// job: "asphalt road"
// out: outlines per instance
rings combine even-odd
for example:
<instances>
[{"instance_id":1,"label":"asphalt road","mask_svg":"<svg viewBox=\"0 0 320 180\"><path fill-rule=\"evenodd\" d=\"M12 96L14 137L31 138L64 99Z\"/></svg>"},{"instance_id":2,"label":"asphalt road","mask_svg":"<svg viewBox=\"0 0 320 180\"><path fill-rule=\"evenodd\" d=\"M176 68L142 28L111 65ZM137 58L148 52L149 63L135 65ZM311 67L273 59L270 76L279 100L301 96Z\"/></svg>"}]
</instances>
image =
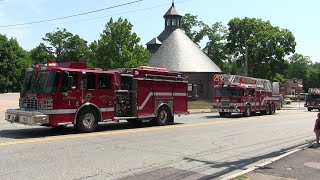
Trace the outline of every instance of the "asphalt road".
<instances>
[{"instance_id":1,"label":"asphalt road","mask_svg":"<svg viewBox=\"0 0 320 180\"><path fill-rule=\"evenodd\" d=\"M149 123L145 123L139 127L123 122L116 124L106 124L99 126L98 132L77 134L71 127L58 131L51 128L26 126L7 123L4 119L4 114L0 110L0 179L171 179L219 179L261 163L268 159L284 153L293 147L306 143L314 138L313 125L317 112L308 112L304 110L279 110L275 115L263 116L258 115L248 118L235 115L231 117L221 118L214 113L198 114L193 114L186 116L176 117L174 125L152 127ZM12 97L7 96L6 102L2 108L13 105L9 102ZM6 99L0 96L1 103Z\"/></svg>"}]
</instances>

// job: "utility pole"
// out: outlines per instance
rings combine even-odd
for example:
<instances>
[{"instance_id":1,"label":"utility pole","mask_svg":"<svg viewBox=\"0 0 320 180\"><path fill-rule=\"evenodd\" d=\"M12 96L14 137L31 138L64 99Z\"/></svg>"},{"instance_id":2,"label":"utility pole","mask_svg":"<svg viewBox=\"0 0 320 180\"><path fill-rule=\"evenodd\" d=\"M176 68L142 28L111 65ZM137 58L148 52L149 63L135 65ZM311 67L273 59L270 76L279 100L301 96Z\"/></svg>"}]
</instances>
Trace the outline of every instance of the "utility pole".
<instances>
[{"instance_id":1,"label":"utility pole","mask_svg":"<svg viewBox=\"0 0 320 180\"><path fill-rule=\"evenodd\" d=\"M248 76L248 47L246 43L245 46L245 76Z\"/></svg>"}]
</instances>

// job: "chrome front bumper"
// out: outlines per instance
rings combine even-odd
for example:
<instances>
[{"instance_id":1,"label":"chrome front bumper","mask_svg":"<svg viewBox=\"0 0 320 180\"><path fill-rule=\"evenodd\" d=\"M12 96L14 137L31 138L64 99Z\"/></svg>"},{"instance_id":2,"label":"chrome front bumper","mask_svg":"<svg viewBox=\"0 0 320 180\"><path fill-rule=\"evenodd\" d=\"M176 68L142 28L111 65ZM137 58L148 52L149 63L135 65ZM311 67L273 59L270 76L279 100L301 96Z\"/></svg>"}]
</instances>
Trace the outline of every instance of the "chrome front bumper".
<instances>
[{"instance_id":1,"label":"chrome front bumper","mask_svg":"<svg viewBox=\"0 0 320 180\"><path fill-rule=\"evenodd\" d=\"M5 120L12 123L18 123L28 125L36 125L49 124L49 115L47 115L37 111L29 111L22 109L8 109L5 113Z\"/></svg>"}]
</instances>

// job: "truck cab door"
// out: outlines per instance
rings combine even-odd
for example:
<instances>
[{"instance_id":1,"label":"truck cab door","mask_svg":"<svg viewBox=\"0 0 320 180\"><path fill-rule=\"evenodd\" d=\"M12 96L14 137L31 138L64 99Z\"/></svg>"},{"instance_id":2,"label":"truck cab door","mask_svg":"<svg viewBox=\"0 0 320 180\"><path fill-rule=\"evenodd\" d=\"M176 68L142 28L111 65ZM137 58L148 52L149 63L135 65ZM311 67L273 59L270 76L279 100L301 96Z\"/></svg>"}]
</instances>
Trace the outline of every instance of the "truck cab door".
<instances>
[{"instance_id":1,"label":"truck cab door","mask_svg":"<svg viewBox=\"0 0 320 180\"><path fill-rule=\"evenodd\" d=\"M79 105L81 101L80 96L79 74L78 72L69 72L65 71L63 75L63 77L60 90L60 95L62 100L59 109L76 109Z\"/></svg>"},{"instance_id":2,"label":"truck cab door","mask_svg":"<svg viewBox=\"0 0 320 180\"><path fill-rule=\"evenodd\" d=\"M102 117L101 121L106 120L112 120L114 116L114 86L112 85L113 81L113 76L112 74L94 73L87 73L82 77L83 81L83 88L82 93L83 99L83 103L89 103L94 105L98 107L101 113Z\"/></svg>"}]
</instances>

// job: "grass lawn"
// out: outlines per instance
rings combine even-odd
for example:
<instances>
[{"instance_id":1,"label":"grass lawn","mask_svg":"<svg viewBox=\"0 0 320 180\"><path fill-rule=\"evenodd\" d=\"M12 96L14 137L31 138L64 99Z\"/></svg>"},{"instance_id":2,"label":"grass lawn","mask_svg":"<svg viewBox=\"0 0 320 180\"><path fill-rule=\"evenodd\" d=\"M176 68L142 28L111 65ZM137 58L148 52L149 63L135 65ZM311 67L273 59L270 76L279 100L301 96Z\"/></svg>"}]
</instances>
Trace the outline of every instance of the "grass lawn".
<instances>
[{"instance_id":1,"label":"grass lawn","mask_svg":"<svg viewBox=\"0 0 320 180\"><path fill-rule=\"evenodd\" d=\"M209 100L199 100L197 101L188 101L188 109L209 109L211 108L212 102Z\"/></svg>"}]
</instances>

